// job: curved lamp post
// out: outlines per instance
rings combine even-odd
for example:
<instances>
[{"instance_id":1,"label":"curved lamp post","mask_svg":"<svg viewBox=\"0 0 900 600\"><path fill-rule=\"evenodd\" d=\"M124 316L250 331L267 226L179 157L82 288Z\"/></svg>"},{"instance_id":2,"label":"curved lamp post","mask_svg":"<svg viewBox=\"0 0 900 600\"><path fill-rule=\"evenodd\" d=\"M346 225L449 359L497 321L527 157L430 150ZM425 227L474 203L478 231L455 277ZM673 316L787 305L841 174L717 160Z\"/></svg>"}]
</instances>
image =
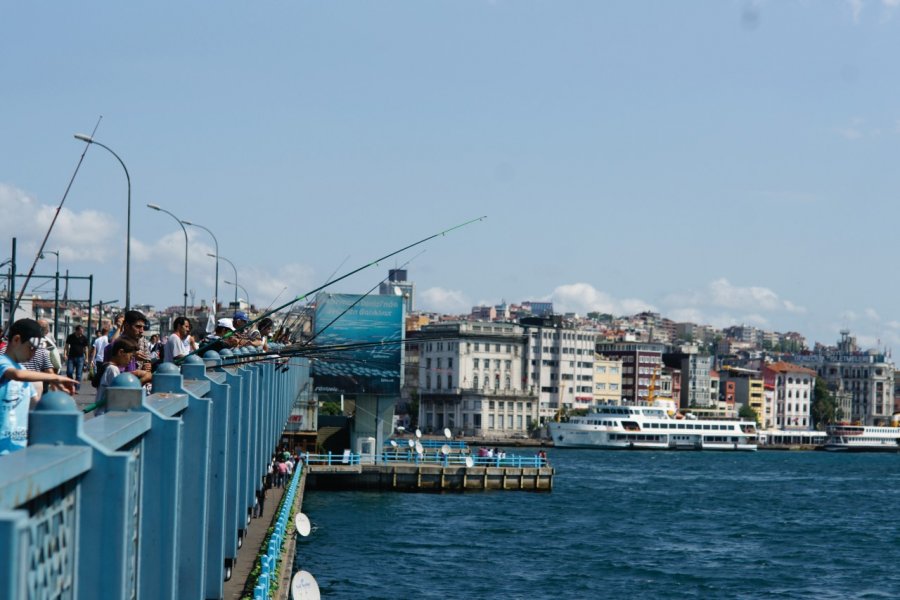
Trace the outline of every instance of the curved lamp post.
<instances>
[{"instance_id":1,"label":"curved lamp post","mask_svg":"<svg viewBox=\"0 0 900 600\"><path fill-rule=\"evenodd\" d=\"M188 288L187 285L188 261L188 235L183 223L178 217L169 211L154 204L147 204L147 207L167 214L177 221L183 231L185 239L185 253L184 276L184 316L187 317Z\"/></svg>"},{"instance_id":2,"label":"curved lamp post","mask_svg":"<svg viewBox=\"0 0 900 600\"><path fill-rule=\"evenodd\" d=\"M126 265L125 298L125 310L127 311L131 309L130 298L130 254L131 238L130 234L131 228L131 185L130 176L126 166L120 157L109 147L95 140L90 136L83 134L74 134L74 137L89 144L94 144L103 148L113 155L118 161L125 172L127 183L127 214L126 237Z\"/></svg>"},{"instance_id":3,"label":"curved lamp post","mask_svg":"<svg viewBox=\"0 0 900 600\"><path fill-rule=\"evenodd\" d=\"M236 289L239 288L244 292L246 297L247 297L247 302L248 306L251 305L250 299L249 298L249 294L247 290L244 286L240 285L235 282L230 282L226 280L227 281L223 281L228 285L234 285ZM237 299L236 298L235 303L237 303Z\"/></svg>"},{"instance_id":4,"label":"curved lamp post","mask_svg":"<svg viewBox=\"0 0 900 600\"><path fill-rule=\"evenodd\" d=\"M219 261L215 260L215 276L214 297L213 314L215 315L218 310L218 286L219 276L218 267ZM218 254L218 244L217 239L211 230L204 226L199 224L184 220L181 222L185 225L201 228L210 234L214 241L215 247L215 255L209 255L215 258Z\"/></svg>"},{"instance_id":5,"label":"curved lamp post","mask_svg":"<svg viewBox=\"0 0 900 600\"><path fill-rule=\"evenodd\" d=\"M235 286L235 291L234 302L237 309L238 297L238 283L237 270L233 262L226 258L220 255L208 253L208 256L213 257L217 259L217 261L221 259L229 263L232 267L234 271L234 275L235 283L225 282L226 284Z\"/></svg>"}]
</instances>

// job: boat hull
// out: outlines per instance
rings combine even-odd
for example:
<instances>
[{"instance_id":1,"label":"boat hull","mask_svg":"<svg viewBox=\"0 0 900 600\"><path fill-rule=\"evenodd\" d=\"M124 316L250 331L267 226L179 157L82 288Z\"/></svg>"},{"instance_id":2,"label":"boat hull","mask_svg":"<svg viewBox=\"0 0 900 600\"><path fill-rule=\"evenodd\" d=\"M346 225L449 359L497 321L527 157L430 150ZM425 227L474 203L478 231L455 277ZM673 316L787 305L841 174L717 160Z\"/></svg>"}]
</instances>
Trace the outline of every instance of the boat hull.
<instances>
[{"instance_id":1,"label":"boat hull","mask_svg":"<svg viewBox=\"0 0 900 600\"><path fill-rule=\"evenodd\" d=\"M566 428L564 424L551 424L549 429L555 448L572 448L614 450L694 451L757 451L757 445L738 439L738 441L706 441L700 434L692 435L654 434L623 432L610 432L583 430Z\"/></svg>"}]
</instances>

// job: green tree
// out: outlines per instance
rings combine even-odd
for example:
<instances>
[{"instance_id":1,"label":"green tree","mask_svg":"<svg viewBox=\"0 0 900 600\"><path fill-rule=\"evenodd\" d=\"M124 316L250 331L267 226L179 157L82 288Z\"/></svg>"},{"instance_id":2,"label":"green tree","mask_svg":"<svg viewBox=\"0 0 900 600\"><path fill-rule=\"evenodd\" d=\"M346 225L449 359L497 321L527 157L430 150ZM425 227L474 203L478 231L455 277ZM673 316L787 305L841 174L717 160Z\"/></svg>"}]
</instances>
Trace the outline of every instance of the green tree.
<instances>
[{"instance_id":1,"label":"green tree","mask_svg":"<svg viewBox=\"0 0 900 600\"><path fill-rule=\"evenodd\" d=\"M738 415L740 418L753 421L759 424L758 413L748 404L750 403L746 403L741 405Z\"/></svg>"},{"instance_id":2,"label":"green tree","mask_svg":"<svg viewBox=\"0 0 900 600\"><path fill-rule=\"evenodd\" d=\"M327 401L320 404L319 409L319 414L324 415L342 415L340 404L336 402L331 401Z\"/></svg>"},{"instance_id":3,"label":"green tree","mask_svg":"<svg viewBox=\"0 0 900 600\"><path fill-rule=\"evenodd\" d=\"M831 393L825 380L818 376L815 381L811 411L813 426L817 428L821 428L825 425L832 423L841 418L840 411L837 407L836 401L834 397Z\"/></svg>"}]
</instances>

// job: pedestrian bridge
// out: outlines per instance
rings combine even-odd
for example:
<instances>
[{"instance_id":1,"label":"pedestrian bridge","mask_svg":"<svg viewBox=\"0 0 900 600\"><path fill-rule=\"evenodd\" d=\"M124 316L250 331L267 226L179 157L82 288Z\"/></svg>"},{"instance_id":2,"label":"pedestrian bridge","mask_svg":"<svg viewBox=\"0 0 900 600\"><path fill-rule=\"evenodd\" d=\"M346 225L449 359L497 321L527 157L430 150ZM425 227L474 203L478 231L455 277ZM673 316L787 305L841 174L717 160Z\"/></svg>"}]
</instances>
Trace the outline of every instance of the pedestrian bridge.
<instances>
[{"instance_id":1,"label":"pedestrian bridge","mask_svg":"<svg viewBox=\"0 0 900 600\"><path fill-rule=\"evenodd\" d=\"M258 359L253 351L240 350L189 357L180 368L173 364L162 364L153 377L153 394L148 395L133 376L122 374L108 390L108 413L86 421L70 396L57 392L46 394L29 418L29 447L0 458L0 599L181 599L223 598L224 584L237 557L255 500L294 403L310 378L308 360L293 358L287 363Z\"/></svg>"}]
</instances>

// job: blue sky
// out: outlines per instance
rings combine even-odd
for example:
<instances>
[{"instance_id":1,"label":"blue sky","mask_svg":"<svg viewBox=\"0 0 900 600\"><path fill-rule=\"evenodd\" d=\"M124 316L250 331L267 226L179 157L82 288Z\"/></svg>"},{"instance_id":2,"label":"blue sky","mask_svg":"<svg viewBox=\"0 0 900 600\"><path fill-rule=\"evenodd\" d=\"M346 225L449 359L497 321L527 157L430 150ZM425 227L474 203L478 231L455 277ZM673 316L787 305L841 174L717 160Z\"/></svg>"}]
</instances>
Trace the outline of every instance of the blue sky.
<instances>
[{"instance_id":1,"label":"blue sky","mask_svg":"<svg viewBox=\"0 0 900 600\"><path fill-rule=\"evenodd\" d=\"M145 208L151 202L213 230L255 305L282 302L323 282L340 263L344 272L427 235L483 214L489 219L432 242L408 267L422 309L465 312L476 303L552 299L559 310L628 313L649 308L679 320L723 325L745 323L832 343L847 326L866 344L896 346L900 340L899 281L890 268L898 255L900 107L900 0L627 2L565 1L380 1L376 2L162 3L6 3L0 23L0 132L0 239L5 260L12 235L19 237L19 261L29 263L83 149L71 134L90 131L103 115L96 137L124 159L133 181L132 301L164 306L182 303L183 235L171 218ZM107 152L93 147L85 159L47 248L61 248L63 270L96 277L95 298L124 300L125 181L121 168ZM213 297L212 240L204 231L192 229L188 283L198 300ZM413 252L338 284L333 291L362 293ZM220 298L233 296L231 267L221 265Z\"/></svg>"}]
</instances>

